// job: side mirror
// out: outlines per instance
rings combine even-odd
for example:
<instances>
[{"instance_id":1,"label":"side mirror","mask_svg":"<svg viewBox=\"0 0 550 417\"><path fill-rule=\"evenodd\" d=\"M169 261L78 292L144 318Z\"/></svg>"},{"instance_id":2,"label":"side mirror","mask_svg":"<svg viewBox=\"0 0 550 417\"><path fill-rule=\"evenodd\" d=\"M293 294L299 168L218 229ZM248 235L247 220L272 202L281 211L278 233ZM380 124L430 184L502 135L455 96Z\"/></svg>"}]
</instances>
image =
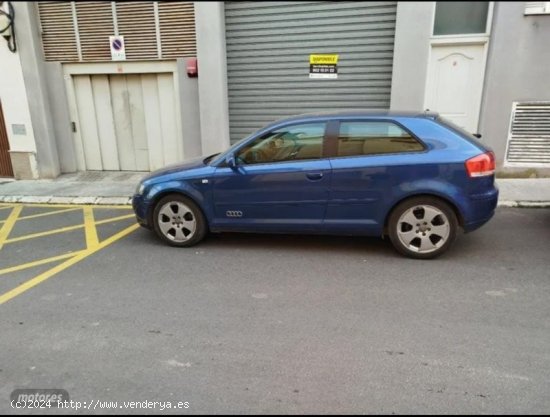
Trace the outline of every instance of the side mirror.
<instances>
[{"instance_id":1,"label":"side mirror","mask_svg":"<svg viewBox=\"0 0 550 417\"><path fill-rule=\"evenodd\" d=\"M235 156L232 152L231 154L227 155L226 159L225 160L228 166L233 169L237 167Z\"/></svg>"},{"instance_id":2,"label":"side mirror","mask_svg":"<svg viewBox=\"0 0 550 417\"><path fill-rule=\"evenodd\" d=\"M474 133L473 136L479 139L483 136L479 133Z\"/></svg>"}]
</instances>

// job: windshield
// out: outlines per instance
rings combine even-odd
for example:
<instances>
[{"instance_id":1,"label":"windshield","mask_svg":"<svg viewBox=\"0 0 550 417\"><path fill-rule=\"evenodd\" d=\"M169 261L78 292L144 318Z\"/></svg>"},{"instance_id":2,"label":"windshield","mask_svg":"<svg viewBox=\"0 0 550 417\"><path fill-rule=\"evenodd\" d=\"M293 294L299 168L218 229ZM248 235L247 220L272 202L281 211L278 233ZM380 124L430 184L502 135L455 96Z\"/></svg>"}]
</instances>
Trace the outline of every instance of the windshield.
<instances>
[{"instance_id":1,"label":"windshield","mask_svg":"<svg viewBox=\"0 0 550 417\"><path fill-rule=\"evenodd\" d=\"M216 154L208 157L204 162L207 164L211 163L215 165L216 164L222 159L224 158L227 153L233 149L234 149L255 135L262 130L266 128L262 128L254 132L242 139L238 140L238 141L231 144L229 148L221 153Z\"/></svg>"}]
</instances>

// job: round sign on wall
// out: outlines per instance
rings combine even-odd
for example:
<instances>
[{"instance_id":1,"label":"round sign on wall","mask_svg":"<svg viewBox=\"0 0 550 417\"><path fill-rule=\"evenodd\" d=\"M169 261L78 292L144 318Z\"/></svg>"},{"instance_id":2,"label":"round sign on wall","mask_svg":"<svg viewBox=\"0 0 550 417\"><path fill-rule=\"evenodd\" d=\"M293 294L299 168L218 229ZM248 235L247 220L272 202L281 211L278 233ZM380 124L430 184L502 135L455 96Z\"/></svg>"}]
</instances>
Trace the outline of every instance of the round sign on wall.
<instances>
[{"instance_id":1,"label":"round sign on wall","mask_svg":"<svg viewBox=\"0 0 550 417\"><path fill-rule=\"evenodd\" d=\"M114 50L120 51L122 49L123 45L122 41L119 39L114 39L112 43L112 46Z\"/></svg>"},{"instance_id":2,"label":"round sign on wall","mask_svg":"<svg viewBox=\"0 0 550 417\"><path fill-rule=\"evenodd\" d=\"M117 61L126 60L125 50L124 37L122 36L110 36L110 44L111 56L113 61Z\"/></svg>"}]
</instances>

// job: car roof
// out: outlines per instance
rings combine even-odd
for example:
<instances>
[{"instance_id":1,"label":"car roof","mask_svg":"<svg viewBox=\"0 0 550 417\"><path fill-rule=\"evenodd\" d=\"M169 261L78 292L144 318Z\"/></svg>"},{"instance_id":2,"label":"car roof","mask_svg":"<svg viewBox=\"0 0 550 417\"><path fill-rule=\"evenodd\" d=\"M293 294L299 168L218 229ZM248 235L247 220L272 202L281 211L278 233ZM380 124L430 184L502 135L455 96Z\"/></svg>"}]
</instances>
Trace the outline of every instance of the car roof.
<instances>
[{"instance_id":1,"label":"car roof","mask_svg":"<svg viewBox=\"0 0 550 417\"><path fill-rule=\"evenodd\" d=\"M285 122L316 119L318 118L327 119L332 119L356 117L374 118L378 117L389 118L411 117L418 118L428 118L434 120L438 118L440 114L428 110L424 111L403 111L367 109L353 109L349 110L326 111L307 113L281 118L269 124L272 125L279 124Z\"/></svg>"}]
</instances>

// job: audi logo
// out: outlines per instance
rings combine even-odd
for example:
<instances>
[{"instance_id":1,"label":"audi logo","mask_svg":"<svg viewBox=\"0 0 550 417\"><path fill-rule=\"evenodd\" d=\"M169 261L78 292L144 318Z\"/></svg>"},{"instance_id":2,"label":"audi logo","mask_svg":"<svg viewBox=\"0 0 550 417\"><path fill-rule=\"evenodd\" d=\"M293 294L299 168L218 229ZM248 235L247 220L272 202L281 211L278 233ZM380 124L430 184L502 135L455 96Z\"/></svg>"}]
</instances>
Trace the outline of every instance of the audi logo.
<instances>
[{"instance_id":1,"label":"audi logo","mask_svg":"<svg viewBox=\"0 0 550 417\"><path fill-rule=\"evenodd\" d=\"M243 215L242 211L226 211L226 216L229 217L242 217Z\"/></svg>"}]
</instances>

